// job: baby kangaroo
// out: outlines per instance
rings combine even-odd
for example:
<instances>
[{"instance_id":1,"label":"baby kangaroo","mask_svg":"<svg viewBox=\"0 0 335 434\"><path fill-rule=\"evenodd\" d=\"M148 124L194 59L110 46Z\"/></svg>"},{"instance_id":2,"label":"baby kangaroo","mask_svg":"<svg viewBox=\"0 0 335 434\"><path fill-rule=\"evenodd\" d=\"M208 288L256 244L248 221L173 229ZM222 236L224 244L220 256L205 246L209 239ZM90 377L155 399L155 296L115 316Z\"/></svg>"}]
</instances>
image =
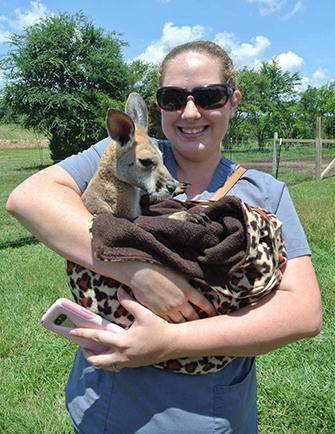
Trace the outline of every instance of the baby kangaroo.
<instances>
[{"instance_id":1,"label":"baby kangaroo","mask_svg":"<svg viewBox=\"0 0 335 434\"><path fill-rule=\"evenodd\" d=\"M147 109L144 101L138 94L132 93L127 100L125 113L115 109L109 109L107 116L107 127L111 140L103 154L97 171L82 196L83 202L92 215L107 211L114 213L117 217L133 219L141 215L140 200L141 189L160 200L165 199L173 195L179 187L180 192L185 191L186 184L177 184L164 166L161 152L152 142L147 135L148 117ZM81 305L111 321L125 327L129 326L133 317L119 303L117 297L117 290L124 285L112 279L94 272L68 260L66 270L69 287L76 302ZM204 214L190 214L183 211L163 216L169 218L197 223L205 225L209 218Z\"/></svg>"},{"instance_id":2,"label":"baby kangaroo","mask_svg":"<svg viewBox=\"0 0 335 434\"><path fill-rule=\"evenodd\" d=\"M146 104L140 95L136 93L131 93L128 98L124 112L112 108L108 110L106 122L109 135L112 140L103 153L99 167L84 193L82 199L87 209L93 214L103 211L112 211L116 216L126 218L136 218L141 214L140 203L141 189L160 200L168 198L174 194L178 194L186 190L186 183L177 184L164 165L161 152L154 144L147 135L148 121L148 114ZM186 212L178 212L164 217L204 224L206 220L206 215L191 215Z\"/></svg>"}]
</instances>

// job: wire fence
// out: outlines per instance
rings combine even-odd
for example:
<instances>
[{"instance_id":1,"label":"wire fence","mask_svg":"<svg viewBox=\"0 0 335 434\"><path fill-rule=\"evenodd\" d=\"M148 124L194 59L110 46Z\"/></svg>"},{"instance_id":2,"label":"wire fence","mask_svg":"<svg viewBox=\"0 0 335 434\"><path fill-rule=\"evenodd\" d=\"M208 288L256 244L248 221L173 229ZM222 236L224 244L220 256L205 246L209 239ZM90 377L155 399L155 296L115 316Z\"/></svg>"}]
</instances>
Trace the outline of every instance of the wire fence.
<instances>
[{"instance_id":1,"label":"wire fence","mask_svg":"<svg viewBox=\"0 0 335 434\"><path fill-rule=\"evenodd\" d=\"M234 144L230 149L223 150L224 155L228 158L239 163L247 169L255 169L270 173L289 184L315 178L316 156L315 142L287 143L282 142L280 146L276 146L276 153L274 158L273 143L269 143L260 151L255 145L251 146L246 143L238 145ZM19 246L37 242L35 238L12 217L5 209L5 205L10 192L23 181L34 173L51 164L50 151L48 147L37 147L35 148L11 149L0 149L0 223L1 227L0 236L0 249ZM326 167L335 157L335 144L328 143L323 145L322 168ZM335 164L327 174L327 176L335 176Z\"/></svg>"},{"instance_id":2,"label":"wire fence","mask_svg":"<svg viewBox=\"0 0 335 434\"><path fill-rule=\"evenodd\" d=\"M277 178L285 180L289 174L300 176L305 179L309 177L312 179L315 178L316 162L316 141L286 142L283 140L274 147L273 143L267 143L261 151L255 146L244 147L240 146L234 146L230 149L223 150L226 157L241 164L248 169L257 169L271 174ZM335 143L324 143L322 154L322 169L325 169L335 157ZM327 174L327 176L335 176L335 166Z\"/></svg>"}]
</instances>

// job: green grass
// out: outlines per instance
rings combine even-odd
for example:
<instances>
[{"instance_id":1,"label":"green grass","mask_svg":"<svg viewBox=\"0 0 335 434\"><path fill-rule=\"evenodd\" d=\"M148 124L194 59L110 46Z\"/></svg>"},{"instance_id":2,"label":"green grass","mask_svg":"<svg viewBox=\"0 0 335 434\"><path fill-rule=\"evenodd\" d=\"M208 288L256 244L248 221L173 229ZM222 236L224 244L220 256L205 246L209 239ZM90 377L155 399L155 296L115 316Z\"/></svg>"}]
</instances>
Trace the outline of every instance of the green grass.
<instances>
[{"instance_id":1,"label":"green grass","mask_svg":"<svg viewBox=\"0 0 335 434\"><path fill-rule=\"evenodd\" d=\"M58 434L73 433L64 408L64 389L76 346L69 342L55 336L39 325L41 316L59 296L71 297L67 288L63 260L42 244L36 244L0 250L2 300L0 309L2 320L2 332L0 340L0 434Z\"/></svg>"},{"instance_id":2,"label":"green grass","mask_svg":"<svg viewBox=\"0 0 335 434\"><path fill-rule=\"evenodd\" d=\"M328 434L335 434L335 367L334 363L335 331L335 208L334 200L335 178L331 177L320 182L312 181L306 181L290 187L290 192L303 225L313 253L312 259L321 289L323 301L324 325L321 333L315 339L308 339L294 343L276 351L258 358L258 374L260 425L260 433L269 434L289 434L293 433Z\"/></svg>"},{"instance_id":3,"label":"green grass","mask_svg":"<svg viewBox=\"0 0 335 434\"><path fill-rule=\"evenodd\" d=\"M287 171L283 172L279 172L278 175L278 180L285 182L288 186L289 187L303 183L311 181L314 183L315 178L314 175L307 173L299 173Z\"/></svg>"},{"instance_id":4,"label":"green grass","mask_svg":"<svg viewBox=\"0 0 335 434\"><path fill-rule=\"evenodd\" d=\"M58 296L72 298L66 284L63 259L41 244L28 241L17 245L0 245L0 284L2 289L0 351L0 434L72 434L72 429L64 404L64 388L72 363L76 346L50 333L39 325L41 316ZM280 175L286 181L309 240L313 254L312 258L319 281L323 297L324 325L321 334L315 338L297 342L263 356L257 357L259 399L260 434L335 434L335 370L334 366L335 322L335 208L334 200L335 176L317 182L304 175L286 173ZM40 168L40 160L37 148L25 150L0 151L1 171L1 205L0 214L1 230L7 241L16 240L28 234L20 225L5 212L4 205L10 191L20 182ZM45 153L45 164L50 161Z\"/></svg>"},{"instance_id":5,"label":"green grass","mask_svg":"<svg viewBox=\"0 0 335 434\"><path fill-rule=\"evenodd\" d=\"M12 217L5 211L5 204L10 193L14 188L28 177L42 168L52 163L50 156L50 152L49 148L27 148L25 149L0 149L0 183L1 187L0 192L0 224L1 228L0 237L0 247L6 243L17 242L23 238L30 237L30 234Z\"/></svg>"},{"instance_id":6,"label":"green grass","mask_svg":"<svg viewBox=\"0 0 335 434\"><path fill-rule=\"evenodd\" d=\"M0 140L8 140L14 143L15 143L19 140L35 141L37 136L39 139L43 139L44 137L29 130L24 129L19 126L15 124L9 124L1 125L0 123Z\"/></svg>"}]
</instances>

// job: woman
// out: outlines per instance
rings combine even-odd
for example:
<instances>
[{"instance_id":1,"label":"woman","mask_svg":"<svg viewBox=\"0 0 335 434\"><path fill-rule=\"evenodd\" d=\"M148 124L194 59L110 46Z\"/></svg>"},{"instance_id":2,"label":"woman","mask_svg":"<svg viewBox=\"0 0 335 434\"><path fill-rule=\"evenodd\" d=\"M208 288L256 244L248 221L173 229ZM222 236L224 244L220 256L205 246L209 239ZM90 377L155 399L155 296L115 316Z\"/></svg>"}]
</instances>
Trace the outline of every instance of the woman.
<instances>
[{"instance_id":1,"label":"woman","mask_svg":"<svg viewBox=\"0 0 335 434\"><path fill-rule=\"evenodd\" d=\"M80 195L96 169L102 152L108 143L107 138L79 156L71 157L60 164L38 173L19 186L9 198L7 209L35 235L59 254L90 269L123 282L130 286L140 304L121 291L118 296L124 307L134 315L136 321L128 331L120 335L102 331L78 330L79 335L100 341L112 348L105 355L95 355L88 351L78 351L67 387L67 406L76 431L83 434L114 433L233 433L257 434L256 382L254 356L265 353L302 338L316 335L320 331L322 319L319 289L309 256L310 251L285 185L258 171L249 170L230 192L252 205L260 206L276 214L283 223L283 232L289 259L279 288L253 306L245 307L235 313L192 321L184 321L197 318L191 302L200 306L205 303L183 277L161 267L142 263L115 263L99 262L94 258L89 233L91 217L81 202ZM199 41L179 46L171 51L162 64L158 101L162 111L162 125L169 142L157 141L165 156L165 163L175 179L189 183L188 198L209 198L238 166L221 155L220 143L235 112L241 96L235 85L232 62L221 48L211 42ZM212 374L192 376L157 369L149 365L173 358L206 356L207 355L232 355L238 357L220 371ZM215 102L206 90L209 85L219 85L222 99ZM159 316L169 317L173 322L167 322Z\"/></svg>"}]
</instances>

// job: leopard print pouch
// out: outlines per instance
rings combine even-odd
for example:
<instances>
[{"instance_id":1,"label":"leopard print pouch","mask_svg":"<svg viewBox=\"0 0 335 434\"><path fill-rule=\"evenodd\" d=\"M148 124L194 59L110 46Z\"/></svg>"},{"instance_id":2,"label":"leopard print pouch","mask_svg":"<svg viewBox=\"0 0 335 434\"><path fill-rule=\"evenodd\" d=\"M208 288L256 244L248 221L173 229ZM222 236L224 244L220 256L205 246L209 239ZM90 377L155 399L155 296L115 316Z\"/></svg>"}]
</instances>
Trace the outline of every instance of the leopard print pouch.
<instances>
[{"instance_id":1,"label":"leopard print pouch","mask_svg":"<svg viewBox=\"0 0 335 434\"><path fill-rule=\"evenodd\" d=\"M251 206L236 198L240 213L237 218L243 223L244 233L244 245L236 261L229 267L225 266L226 274L222 280L223 284L210 284L194 273L189 278L190 283L206 297L214 306L218 315L227 314L255 302L275 289L280 282L282 277L281 269L287 261L287 257L282 234L282 225L275 215L260 208ZM94 312L126 329L131 326L134 320L133 316L120 305L117 298L117 291L121 286L132 296L134 296L130 288L113 279L98 274L68 260L67 265L67 274L69 286L76 302ZM154 365L155 367L185 374L203 374L215 372L223 368L236 357L230 356L208 356L197 358L183 358L170 360ZM99 215L93 218L92 230L93 244L98 258L102 260L137 260L133 257L127 259L119 250L120 258L108 256L110 249L105 252L95 244L95 224L99 219ZM150 262L159 263L154 257L142 257L139 252L140 260ZM211 208L211 203L201 203L205 211ZM208 315L198 309L198 314L202 318ZM212 225L206 225L210 231ZM212 266L217 268L217 263ZM210 278L216 283L215 278Z\"/></svg>"}]
</instances>

